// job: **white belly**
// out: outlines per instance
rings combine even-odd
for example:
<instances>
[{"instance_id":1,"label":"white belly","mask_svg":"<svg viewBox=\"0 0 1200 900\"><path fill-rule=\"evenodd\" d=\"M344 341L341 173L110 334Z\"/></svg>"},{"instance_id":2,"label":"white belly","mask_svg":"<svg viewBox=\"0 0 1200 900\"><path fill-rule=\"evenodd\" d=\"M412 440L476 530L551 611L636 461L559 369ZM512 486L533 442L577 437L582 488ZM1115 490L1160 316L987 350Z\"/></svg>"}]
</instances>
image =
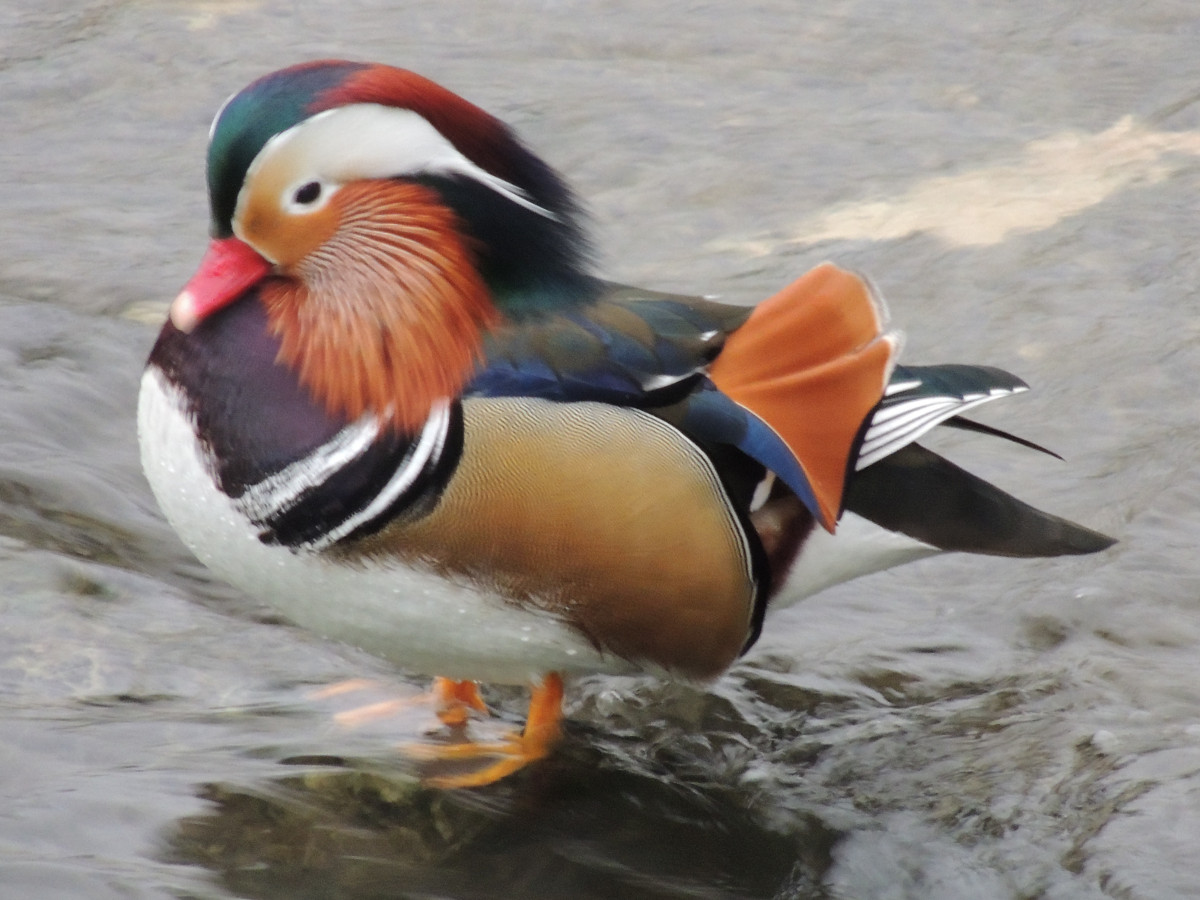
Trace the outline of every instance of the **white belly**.
<instances>
[{"instance_id":1,"label":"white belly","mask_svg":"<svg viewBox=\"0 0 1200 900\"><path fill-rule=\"evenodd\" d=\"M851 512L845 512L839 521L836 534L830 534L819 527L814 529L772 603L772 610L783 609L827 588L859 577L902 565L944 552L935 547L904 535L881 527Z\"/></svg>"},{"instance_id":2,"label":"white belly","mask_svg":"<svg viewBox=\"0 0 1200 900\"><path fill-rule=\"evenodd\" d=\"M601 653L577 633L549 614L518 609L501 598L453 583L426 570L379 562L345 565L314 552L264 544L251 524L217 488L186 412L182 395L151 367L143 377L139 398L138 425L143 468L162 511L191 551L216 574L242 590L271 604L285 617L303 627L385 658L401 667L426 674L494 682L525 683L549 671L624 673L637 668L624 660Z\"/></svg>"}]
</instances>

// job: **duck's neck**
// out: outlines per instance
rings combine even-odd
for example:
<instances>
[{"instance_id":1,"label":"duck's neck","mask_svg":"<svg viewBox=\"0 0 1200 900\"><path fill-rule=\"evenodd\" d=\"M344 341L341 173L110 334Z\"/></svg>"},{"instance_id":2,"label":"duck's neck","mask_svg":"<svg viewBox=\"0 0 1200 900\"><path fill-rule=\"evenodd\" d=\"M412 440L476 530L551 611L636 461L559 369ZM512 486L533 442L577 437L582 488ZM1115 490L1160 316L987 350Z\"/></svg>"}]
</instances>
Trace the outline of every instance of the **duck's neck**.
<instances>
[{"instance_id":1,"label":"duck's neck","mask_svg":"<svg viewBox=\"0 0 1200 900\"><path fill-rule=\"evenodd\" d=\"M577 209L563 186L546 207L530 208L516 203L488 187L469 180L430 176L422 179L455 214L478 271L503 316L514 321L567 309L592 301L599 293L599 281L589 273L589 252Z\"/></svg>"}]
</instances>

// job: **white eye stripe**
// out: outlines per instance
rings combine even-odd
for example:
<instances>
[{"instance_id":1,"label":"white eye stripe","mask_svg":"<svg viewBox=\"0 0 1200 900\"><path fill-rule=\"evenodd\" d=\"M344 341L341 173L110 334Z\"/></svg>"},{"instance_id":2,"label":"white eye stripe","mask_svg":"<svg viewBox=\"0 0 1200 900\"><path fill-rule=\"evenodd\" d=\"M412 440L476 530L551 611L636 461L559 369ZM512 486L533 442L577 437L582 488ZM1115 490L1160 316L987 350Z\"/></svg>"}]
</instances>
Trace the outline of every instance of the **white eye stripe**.
<instances>
[{"instance_id":1,"label":"white eye stripe","mask_svg":"<svg viewBox=\"0 0 1200 900\"><path fill-rule=\"evenodd\" d=\"M558 217L531 200L523 189L496 176L469 160L426 119L413 111L375 104L354 104L321 112L273 137L266 143L247 171L244 188L261 168L276 161L302 174L285 199L292 203L295 190L312 181L321 181L325 190L355 180L431 174L462 175L484 185L530 211L552 219Z\"/></svg>"}]
</instances>

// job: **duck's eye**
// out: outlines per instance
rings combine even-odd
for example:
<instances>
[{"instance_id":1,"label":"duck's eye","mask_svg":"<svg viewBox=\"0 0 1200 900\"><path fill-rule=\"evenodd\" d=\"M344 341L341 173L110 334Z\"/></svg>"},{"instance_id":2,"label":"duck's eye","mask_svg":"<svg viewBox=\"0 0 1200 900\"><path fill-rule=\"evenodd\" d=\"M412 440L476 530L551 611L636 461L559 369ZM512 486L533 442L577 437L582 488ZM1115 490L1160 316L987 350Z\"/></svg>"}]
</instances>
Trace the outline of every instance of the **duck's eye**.
<instances>
[{"instance_id":1,"label":"duck's eye","mask_svg":"<svg viewBox=\"0 0 1200 900\"><path fill-rule=\"evenodd\" d=\"M315 202L320 198L322 189L319 182L313 181L305 184L296 190L293 196L293 201L298 205L306 206Z\"/></svg>"}]
</instances>

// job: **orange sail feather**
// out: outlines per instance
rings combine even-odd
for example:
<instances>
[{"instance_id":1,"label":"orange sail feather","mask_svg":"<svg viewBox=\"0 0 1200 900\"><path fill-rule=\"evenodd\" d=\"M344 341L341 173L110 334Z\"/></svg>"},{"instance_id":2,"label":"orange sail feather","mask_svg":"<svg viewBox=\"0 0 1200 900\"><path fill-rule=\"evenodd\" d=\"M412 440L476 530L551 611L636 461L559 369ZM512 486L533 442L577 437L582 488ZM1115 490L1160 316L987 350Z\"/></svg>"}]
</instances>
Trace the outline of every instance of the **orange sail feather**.
<instances>
[{"instance_id":1,"label":"orange sail feather","mask_svg":"<svg viewBox=\"0 0 1200 900\"><path fill-rule=\"evenodd\" d=\"M850 455L863 421L882 397L902 340L899 332L885 332L887 310L866 281L829 263L819 266L759 305L741 328L731 335L709 373L719 389L771 427L790 449L808 477L819 506L822 526L833 532L839 514Z\"/></svg>"}]
</instances>

